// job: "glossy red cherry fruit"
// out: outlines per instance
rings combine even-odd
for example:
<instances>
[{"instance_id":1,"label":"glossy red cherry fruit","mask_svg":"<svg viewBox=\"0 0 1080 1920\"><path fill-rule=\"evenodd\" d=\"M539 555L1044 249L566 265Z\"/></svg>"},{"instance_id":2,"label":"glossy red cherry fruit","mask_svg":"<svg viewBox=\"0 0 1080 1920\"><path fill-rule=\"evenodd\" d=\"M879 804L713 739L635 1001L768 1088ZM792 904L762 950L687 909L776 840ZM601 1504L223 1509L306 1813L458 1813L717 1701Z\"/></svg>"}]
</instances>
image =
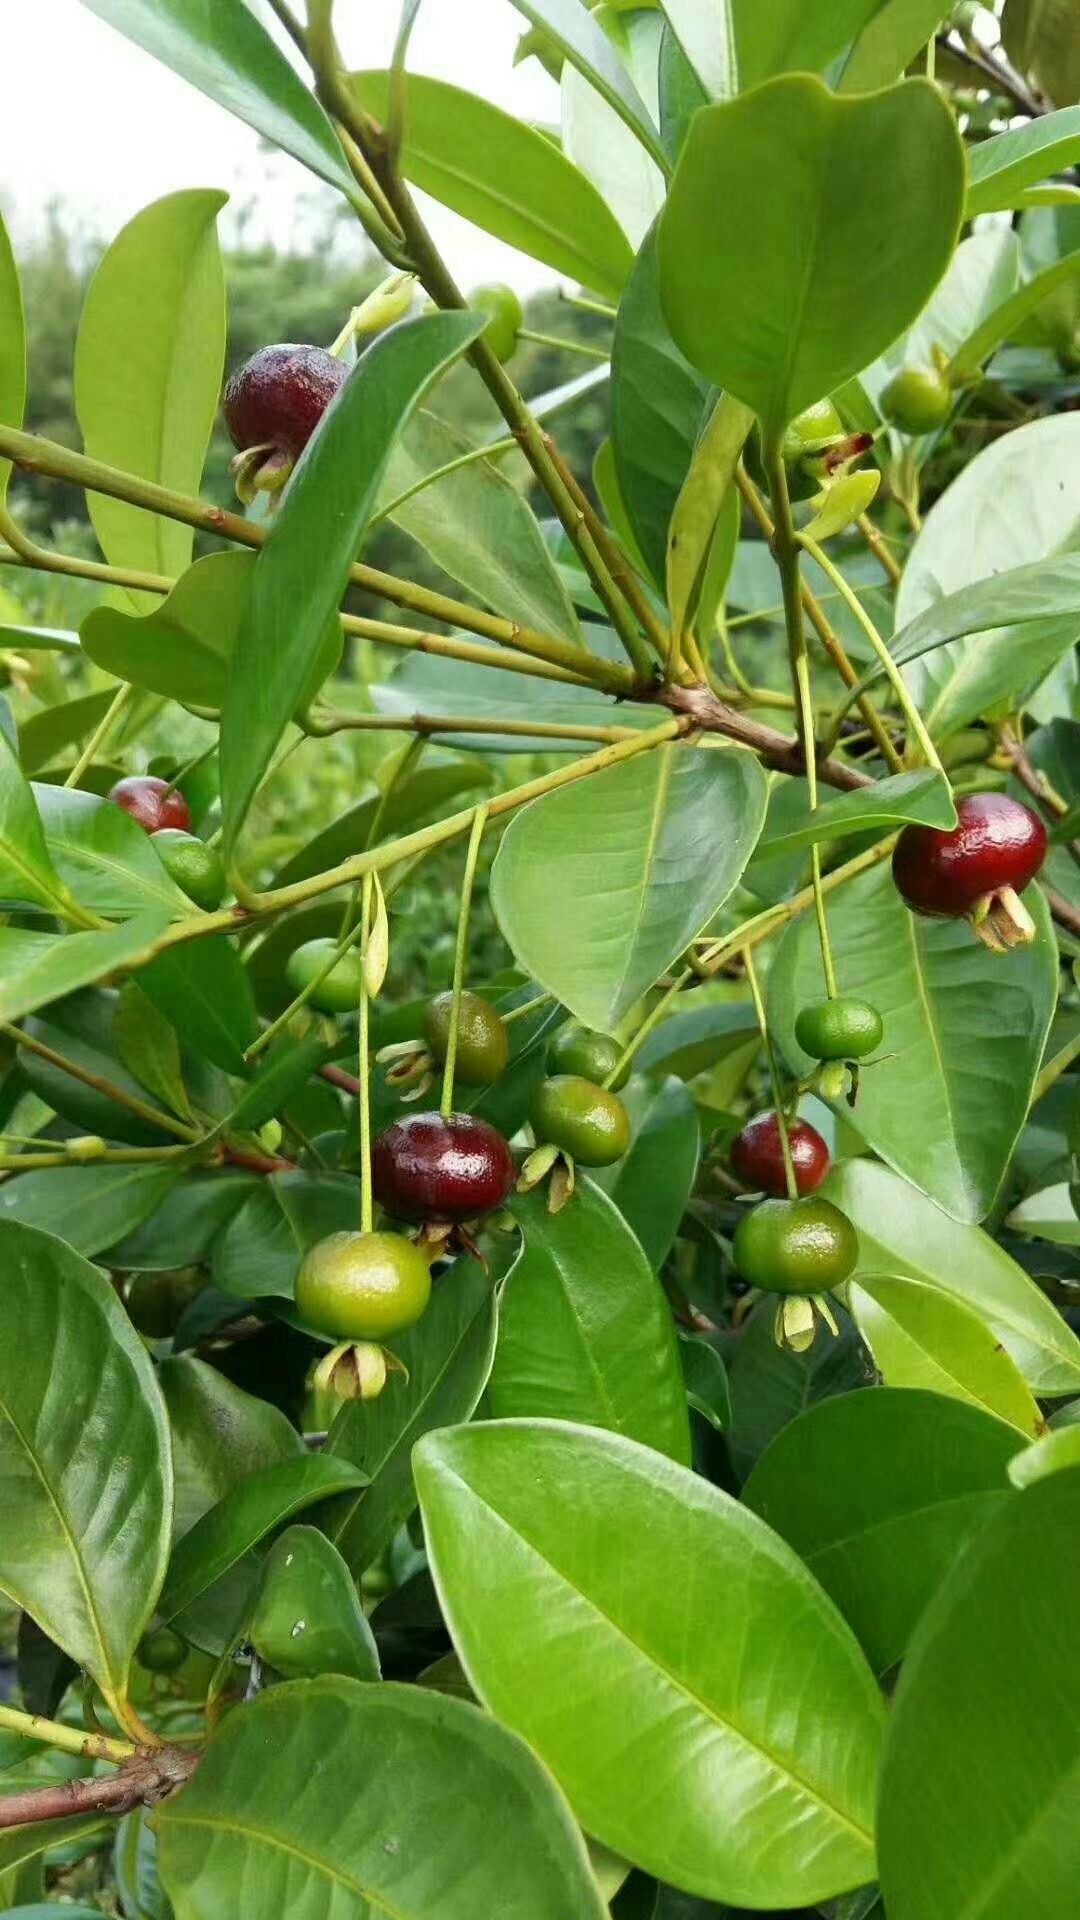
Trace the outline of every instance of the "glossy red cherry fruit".
<instances>
[{"instance_id":1,"label":"glossy red cherry fruit","mask_svg":"<svg viewBox=\"0 0 1080 1920\"><path fill-rule=\"evenodd\" d=\"M163 779L152 776L130 776L120 781L111 790L107 797L127 812L146 833L152 834L166 828L190 831L192 822L189 806L183 795Z\"/></svg>"},{"instance_id":2,"label":"glossy red cherry fruit","mask_svg":"<svg viewBox=\"0 0 1080 1920\"><path fill-rule=\"evenodd\" d=\"M222 401L225 422L236 447L242 452L258 446L272 448L296 461L346 377L349 370L325 349L313 345L279 344L263 347L229 377Z\"/></svg>"},{"instance_id":3,"label":"glossy red cherry fruit","mask_svg":"<svg viewBox=\"0 0 1080 1920\"><path fill-rule=\"evenodd\" d=\"M750 1189L779 1197L787 1195L787 1187L779 1120L775 1111L770 1110L754 1117L737 1136L731 1148L731 1164L736 1176ZM797 1119L788 1123L788 1133L797 1189L800 1195L811 1193L821 1185L829 1171L830 1157L825 1140L810 1123Z\"/></svg>"},{"instance_id":4,"label":"glossy red cherry fruit","mask_svg":"<svg viewBox=\"0 0 1080 1920\"><path fill-rule=\"evenodd\" d=\"M892 873L898 890L910 909L925 916L953 918L968 917L985 945L998 952L1033 939L1036 926L1018 896L1041 869L1047 850L1047 829L1032 811L1007 795L990 792L966 796L957 802L958 826L950 831L908 825L901 833L893 854Z\"/></svg>"},{"instance_id":5,"label":"glossy red cherry fruit","mask_svg":"<svg viewBox=\"0 0 1080 1920\"><path fill-rule=\"evenodd\" d=\"M372 1163L374 1193L381 1206L394 1218L409 1221L456 1223L474 1219L501 1206L512 1188L516 1169L507 1141L491 1125L473 1115L455 1114L445 1119L436 1111L408 1116L387 1128L374 1143Z\"/></svg>"}]
</instances>

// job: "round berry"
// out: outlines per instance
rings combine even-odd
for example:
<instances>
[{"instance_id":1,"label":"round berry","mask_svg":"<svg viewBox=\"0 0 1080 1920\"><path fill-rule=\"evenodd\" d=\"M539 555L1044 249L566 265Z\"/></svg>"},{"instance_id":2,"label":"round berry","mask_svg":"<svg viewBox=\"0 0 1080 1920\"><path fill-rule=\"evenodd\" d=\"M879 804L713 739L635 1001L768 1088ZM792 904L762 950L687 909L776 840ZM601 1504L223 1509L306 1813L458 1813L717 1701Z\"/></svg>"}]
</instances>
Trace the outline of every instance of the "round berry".
<instances>
[{"instance_id":1,"label":"round berry","mask_svg":"<svg viewBox=\"0 0 1080 1920\"><path fill-rule=\"evenodd\" d=\"M918 436L928 434L944 424L953 408L953 393L948 380L934 367L910 367L902 370L890 380L880 396L880 409L887 422L905 435Z\"/></svg>"},{"instance_id":2,"label":"round berry","mask_svg":"<svg viewBox=\"0 0 1080 1920\"><path fill-rule=\"evenodd\" d=\"M165 868L176 885L197 905L207 911L212 911L221 904L226 885L224 869L217 850L195 836L176 828L163 828L152 834L153 842Z\"/></svg>"},{"instance_id":3,"label":"round berry","mask_svg":"<svg viewBox=\"0 0 1080 1920\"><path fill-rule=\"evenodd\" d=\"M188 1649L183 1639L171 1628L161 1627L146 1634L139 1643L136 1652L137 1661L148 1671L159 1674L168 1674L176 1671L186 1661Z\"/></svg>"},{"instance_id":4,"label":"round berry","mask_svg":"<svg viewBox=\"0 0 1080 1920\"><path fill-rule=\"evenodd\" d=\"M821 1061L864 1059L882 1044L884 1028L881 1016L872 1005L854 997L838 997L810 1004L799 1011L795 1023L795 1037L798 1044L811 1057Z\"/></svg>"},{"instance_id":5,"label":"round berry","mask_svg":"<svg viewBox=\"0 0 1080 1920\"><path fill-rule=\"evenodd\" d=\"M731 1148L731 1165L737 1177L748 1188L774 1196L787 1195L787 1185L779 1118L774 1110L755 1116L738 1134ZM821 1185L829 1170L830 1158L826 1143L816 1129L804 1121L796 1119L788 1122L788 1135L797 1188L800 1195L812 1192Z\"/></svg>"},{"instance_id":6,"label":"round berry","mask_svg":"<svg viewBox=\"0 0 1080 1920\"><path fill-rule=\"evenodd\" d=\"M373 1188L380 1205L394 1218L411 1221L457 1223L479 1217L503 1205L514 1183L515 1166L507 1141L488 1123L470 1114L454 1114L446 1118L433 1111L409 1116L392 1124L376 1139L372 1158Z\"/></svg>"},{"instance_id":7,"label":"round berry","mask_svg":"<svg viewBox=\"0 0 1080 1920\"><path fill-rule=\"evenodd\" d=\"M294 950L286 965L286 981L294 994L303 993L330 962L334 962L325 976L308 996L308 1004L321 1011L333 1014L352 1011L358 1007L362 982L362 960L357 950L351 949L334 960L338 950L338 942L329 937L310 940Z\"/></svg>"},{"instance_id":8,"label":"round berry","mask_svg":"<svg viewBox=\"0 0 1080 1920\"><path fill-rule=\"evenodd\" d=\"M601 1086L615 1070L625 1049L611 1036L589 1030L580 1023L572 1022L562 1028L553 1040L548 1050L548 1066L553 1074L576 1076ZM632 1068L628 1061L611 1085L616 1090L625 1085Z\"/></svg>"},{"instance_id":9,"label":"round berry","mask_svg":"<svg viewBox=\"0 0 1080 1920\"><path fill-rule=\"evenodd\" d=\"M956 802L958 825L950 831L910 825L901 832L892 859L893 880L906 903L916 913L936 917L962 917L1002 890L1022 891L1039 871L1047 854L1047 829L1030 809L1005 794L989 792L969 795Z\"/></svg>"},{"instance_id":10,"label":"round berry","mask_svg":"<svg viewBox=\"0 0 1080 1920\"><path fill-rule=\"evenodd\" d=\"M854 1271L859 1255L858 1236L850 1220L831 1201L816 1195L795 1200L776 1198L766 1200L741 1220L733 1240L733 1255L738 1272L751 1285L769 1292L807 1294L824 1291L843 1282Z\"/></svg>"},{"instance_id":11,"label":"round berry","mask_svg":"<svg viewBox=\"0 0 1080 1920\"><path fill-rule=\"evenodd\" d=\"M226 425L235 446L241 451L266 445L296 461L349 373L347 368L325 349L313 345L277 344L261 348L228 379L222 403Z\"/></svg>"},{"instance_id":12,"label":"round berry","mask_svg":"<svg viewBox=\"0 0 1080 1920\"><path fill-rule=\"evenodd\" d=\"M790 422L784 432L782 442L782 455L786 463L792 464L807 456L819 454L829 446L845 437L845 427L833 402L826 398L812 405Z\"/></svg>"},{"instance_id":13,"label":"round berry","mask_svg":"<svg viewBox=\"0 0 1080 1920\"><path fill-rule=\"evenodd\" d=\"M191 827L191 816L187 801L180 791L161 778L147 775L125 777L111 789L108 798L123 809L149 835L164 829L177 829L188 833Z\"/></svg>"},{"instance_id":14,"label":"round berry","mask_svg":"<svg viewBox=\"0 0 1080 1920\"><path fill-rule=\"evenodd\" d=\"M429 1264L419 1246L395 1233L343 1231L330 1235L311 1248L302 1261L295 1286L296 1308L305 1325L336 1340L380 1341L401 1332L418 1322L428 1303L431 1286Z\"/></svg>"},{"instance_id":15,"label":"round berry","mask_svg":"<svg viewBox=\"0 0 1080 1920\"><path fill-rule=\"evenodd\" d=\"M530 1117L538 1141L552 1144L585 1166L606 1166L620 1159L628 1151L631 1135L630 1122L624 1105L615 1094L580 1076L557 1075L542 1082L536 1093Z\"/></svg>"},{"instance_id":16,"label":"round berry","mask_svg":"<svg viewBox=\"0 0 1080 1920\"><path fill-rule=\"evenodd\" d=\"M491 1003L479 995L467 990L461 993L455 1072L457 1080L467 1086L485 1086L499 1078L509 1061L509 1042L505 1023ZM439 1064L445 1063L454 997L450 990L436 995L426 1006L423 1022L424 1034L431 1053Z\"/></svg>"}]
</instances>

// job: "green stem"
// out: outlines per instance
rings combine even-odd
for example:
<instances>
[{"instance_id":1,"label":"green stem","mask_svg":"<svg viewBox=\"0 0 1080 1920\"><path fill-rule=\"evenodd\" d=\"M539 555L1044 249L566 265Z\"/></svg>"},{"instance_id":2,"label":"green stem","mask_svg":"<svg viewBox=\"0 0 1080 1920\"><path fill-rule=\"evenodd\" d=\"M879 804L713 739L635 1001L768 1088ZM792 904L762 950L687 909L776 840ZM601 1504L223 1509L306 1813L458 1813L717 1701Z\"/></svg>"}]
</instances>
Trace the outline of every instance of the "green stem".
<instances>
[{"instance_id":1,"label":"green stem","mask_svg":"<svg viewBox=\"0 0 1080 1920\"><path fill-rule=\"evenodd\" d=\"M453 1110L454 1075L456 1066L461 999L464 983L467 960L468 932L472 897L481 843L488 816L488 806L483 803L476 808L468 845L459 910L452 989L452 999L443 1077L440 1110L444 1118L449 1118Z\"/></svg>"},{"instance_id":2,"label":"green stem","mask_svg":"<svg viewBox=\"0 0 1080 1920\"><path fill-rule=\"evenodd\" d=\"M508 622L503 623L516 639L494 637L498 645L485 647L475 643L358 616L341 615L341 624L346 634L385 645L458 660L491 669L554 680L566 685L598 687L619 696L633 691L633 681L627 669L577 649L574 669L550 661L547 656L521 651L521 645L531 645L529 636Z\"/></svg>"},{"instance_id":3,"label":"green stem","mask_svg":"<svg viewBox=\"0 0 1080 1920\"><path fill-rule=\"evenodd\" d=\"M154 1163L189 1155L193 1152L193 1146L177 1145L154 1148L139 1148L107 1149L88 1162L82 1162L61 1150L49 1151L33 1151L12 1155L0 1152L0 1172L20 1172L83 1165Z\"/></svg>"},{"instance_id":4,"label":"green stem","mask_svg":"<svg viewBox=\"0 0 1080 1920\"><path fill-rule=\"evenodd\" d=\"M830 580L860 625L889 681L907 722L929 765L940 772L944 772L938 753L900 672L884 640L856 594L823 548L811 538L804 534L797 536L798 543L807 551Z\"/></svg>"},{"instance_id":5,"label":"green stem","mask_svg":"<svg viewBox=\"0 0 1080 1920\"><path fill-rule=\"evenodd\" d=\"M608 304L580 294L572 293L562 289L559 294L560 301L582 311L593 313L612 321L618 319L618 309Z\"/></svg>"},{"instance_id":6,"label":"green stem","mask_svg":"<svg viewBox=\"0 0 1080 1920\"><path fill-rule=\"evenodd\" d=\"M890 552L885 540L866 512L858 516L857 524L870 550L893 585L899 585L902 578L903 569Z\"/></svg>"},{"instance_id":7,"label":"green stem","mask_svg":"<svg viewBox=\"0 0 1080 1920\"><path fill-rule=\"evenodd\" d=\"M201 1137L198 1129L181 1122L173 1116L130 1094L104 1077L91 1072L15 1025L0 1022L0 1032L20 1046L110 1100L115 1102L156 1128L173 1134L188 1144L196 1143Z\"/></svg>"},{"instance_id":8,"label":"green stem","mask_svg":"<svg viewBox=\"0 0 1080 1920\"><path fill-rule=\"evenodd\" d=\"M344 928L341 940L329 957L283 1011L263 1030L245 1051L244 1058L248 1065L262 1055L299 1012L305 1007L324 980L333 972L341 959L361 938L361 928L358 924L350 933Z\"/></svg>"},{"instance_id":9,"label":"green stem","mask_svg":"<svg viewBox=\"0 0 1080 1920\"><path fill-rule=\"evenodd\" d=\"M1044 1064L1037 1078L1032 1092L1031 1103L1032 1107L1040 1101L1068 1068L1080 1057L1080 1032L1077 1032L1060 1050L1053 1058Z\"/></svg>"},{"instance_id":10,"label":"green stem","mask_svg":"<svg viewBox=\"0 0 1080 1920\"><path fill-rule=\"evenodd\" d=\"M743 950L747 978L765 1053L778 1123L788 1196L791 1201L799 1197L791 1149L787 1117L784 1107L781 1083L767 1022L765 1009L751 946L747 945Z\"/></svg>"},{"instance_id":11,"label":"green stem","mask_svg":"<svg viewBox=\"0 0 1080 1920\"><path fill-rule=\"evenodd\" d=\"M63 784L65 788L76 788L117 722L127 710L134 700L136 690L130 683L125 683L119 688L97 728L93 733Z\"/></svg>"},{"instance_id":12,"label":"green stem","mask_svg":"<svg viewBox=\"0 0 1080 1920\"><path fill-rule=\"evenodd\" d=\"M425 737L419 733L396 757L396 762L385 781L364 839L363 850L366 851L378 843L389 804L402 781L423 754L426 743ZM354 921L359 903L355 888L351 899L347 902L341 928L342 939L347 934Z\"/></svg>"},{"instance_id":13,"label":"green stem","mask_svg":"<svg viewBox=\"0 0 1080 1920\"><path fill-rule=\"evenodd\" d=\"M504 1026L509 1025L535 1012L545 1005L554 1000L554 995L548 992L543 992L500 1015Z\"/></svg>"},{"instance_id":14,"label":"green stem","mask_svg":"<svg viewBox=\"0 0 1080 1920\"><path fill-rule=\"evenodd\" d=\"M517 336L519 340L545 348L569 352L598 361L607 361L611 358L608 350L597 348L588 343L559 337L525 328L519 328Z\"/></svg>"},{"instance_id":15,"label":"green stem","mask_svg":"<svg viewBox=\"0 0 1080 1920\"><path fill-rule=\"evenodd\" d=\"M461 716L328 713L320 708L308 721L306 732L319 737L346 731L375 732L411 732L423 740L437 734L471 733L596 743L615 742L632 737L639 729L621 726L579 725L472 716Z\"/></svg>"},{"instance_id":16,"label":"green stem","mask_svg":"<svg viewBox=\"0 0 1080 1920\"><path fill-rule=\"evenodd\" d=\"M361 1231L366 1234L373 1230L374 1217L371 1148L370 1061L369 995L365 968L362 972L358 1011L358 1110L360 1135L361 1181ZM375 882L375 873L369 872L363 876L360 928L365 960L371 924L372 899Z\"/></svg>"},{"instance_id":17,"label":"green stem","mask_svg":"<svg viewBox=\"0 0 1080 1920\"><path fill-rule=\"evenodd\" d=\"M130 1742L98 1734L91 1734L41 1716L29 1714L7 1705L0 1705L0 1728L52 1747L60 1751L82 1757L105 1760L121 1765L135 1757L137 1748Z\"/></svg>"},{"instance_id":18,"label":"green stem","mask_svg":"<svg viewBox=\"0 0 1080 1920\"><path fill-rule=\"evenodd\" d=\"M611 1090L624 1073L648 1037L660 1023L671 1004L686 987L692 978L694 969L688 966L676 976L646 1017L624 1049L603 1084L606 1089Z\"/></svg>"},{"instance_id":19,"label":"green stem","mask_svg":"<svg viewBox=\"0 0 1080 1920\"><path fill-rule=\"evenodd\" d=\"M0 529L18 562L33 569L70 577L85 578L137 591L168 592L170 584L160 575L108 565L88 559L64 555L35 542L23 533L4 504L0 500ZM3 559L8 562L10 556L4 554Z\"/></svg>"}]
</instances>

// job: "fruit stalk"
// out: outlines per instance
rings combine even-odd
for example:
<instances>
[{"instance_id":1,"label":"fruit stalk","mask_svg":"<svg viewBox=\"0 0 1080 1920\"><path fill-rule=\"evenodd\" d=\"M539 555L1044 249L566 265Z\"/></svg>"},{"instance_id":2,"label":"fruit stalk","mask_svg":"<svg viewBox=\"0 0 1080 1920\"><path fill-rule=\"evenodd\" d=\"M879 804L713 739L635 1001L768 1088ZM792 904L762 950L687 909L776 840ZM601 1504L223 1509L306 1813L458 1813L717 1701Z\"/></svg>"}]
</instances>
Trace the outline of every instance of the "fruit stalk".
<instances>
[{"instance_id":1,"label":"fruit stalk","mask_svg":"<svg viewBox=\"0 0 1080 1920\"><path fill-rule=\"evenodd\" d=\"M488 819L488 806L482 803L476 808L467 850L459 909L452 988L452 1000L442 1083L440 1111L444 1119L449 1119L453 1111L454 1076L457 1058L461 1003L467 958L469 919L482 836Z\"/></svg>"},{"instance_id":2,"label":"fruit stalk","mask_svg":"<svg viewBox=\"0 0 1080 1920\"><path fill-rule=\"evenodd\" d=\"M766 1016L764 1004L751 945L743 947L743 956L747 979L765 1053L777 1118L788 1198L795 1201L799 1196L780 1078Z\"/></svg>"},{"instance_id":3,"label":"fruit stalk","mask_svg":"<svg viewBox=\"0 0 1080 1920\"><path fill-rule=\"evenodd\" d=\"M369 993L366 966L362 971L358 1010L358 1077L360 1089L357 1097L360 1139L361 1209L361 1233L372 1233L374 1220L371 1151L372 1143L370 1094L370 1062ZM371 929L373 893L375 882L375 873L369 872L363 877L360 924L360 935L365 959Z\"/></svg>"}]
</instances>

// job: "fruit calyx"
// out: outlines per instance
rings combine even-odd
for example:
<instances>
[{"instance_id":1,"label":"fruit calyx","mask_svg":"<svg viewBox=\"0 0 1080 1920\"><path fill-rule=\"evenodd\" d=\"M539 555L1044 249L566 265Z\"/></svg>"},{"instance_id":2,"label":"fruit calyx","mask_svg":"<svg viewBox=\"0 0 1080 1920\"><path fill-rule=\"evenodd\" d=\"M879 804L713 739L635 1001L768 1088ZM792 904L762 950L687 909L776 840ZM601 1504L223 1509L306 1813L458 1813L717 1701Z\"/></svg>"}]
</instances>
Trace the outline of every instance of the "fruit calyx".
<instances>
[{"instance_id":1,"label":"fruit calyx","mask_svg":"<svg viewBox=\"0 0 1080 1920\"><path fill-rule=\"evenodd\" d=\"M967 918L980 939L993 952L1000 953L1033 940L1037 928L1019 894L1038 873L1046 856L1048 838L1045 826L1029 808L1005 794L989 792L965 796L956 803L958 825L950 831L909 825L901 834L893 854L892 873L899 893L911 910L926 917Z\"/></svg>"}]
</instances>

